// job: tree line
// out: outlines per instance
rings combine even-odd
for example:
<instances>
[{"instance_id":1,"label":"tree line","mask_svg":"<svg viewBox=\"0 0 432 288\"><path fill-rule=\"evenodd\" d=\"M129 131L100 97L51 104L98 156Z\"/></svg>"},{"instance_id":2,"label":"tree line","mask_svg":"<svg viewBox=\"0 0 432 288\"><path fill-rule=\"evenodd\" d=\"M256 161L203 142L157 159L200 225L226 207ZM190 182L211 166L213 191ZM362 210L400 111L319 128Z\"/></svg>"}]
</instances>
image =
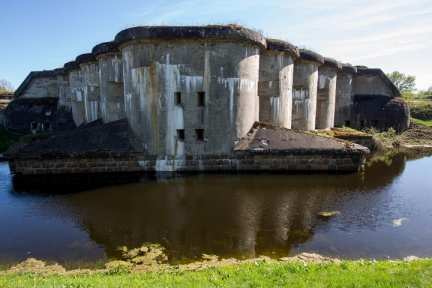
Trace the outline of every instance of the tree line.
<instances>
[{"instance_id":1,"label":"tree line","mask_svg":"<svg viewBox=\"0 0 432 288\"><path fill-rule=\"evenodd\" d=\"M397 87L401 94L403 98L409 99L416 98L423 98L428 96L432 96L432 86L425 90L420 90L416 89L415 81L416 77L411 75L406 75L397 71L393 72L385 75L393 82L393 84Z\"/></svg>"},{"instance_id":2,"label":"tree line","mask_svg":"<svg viewBox=\"0 0 432 288\"><path fill-rule=\"evenodd\" d=\"M13 85L8 81L4 79L0 79L0 93L10 92L14 92L15 89Z\"/></svg>"}]
</instances>

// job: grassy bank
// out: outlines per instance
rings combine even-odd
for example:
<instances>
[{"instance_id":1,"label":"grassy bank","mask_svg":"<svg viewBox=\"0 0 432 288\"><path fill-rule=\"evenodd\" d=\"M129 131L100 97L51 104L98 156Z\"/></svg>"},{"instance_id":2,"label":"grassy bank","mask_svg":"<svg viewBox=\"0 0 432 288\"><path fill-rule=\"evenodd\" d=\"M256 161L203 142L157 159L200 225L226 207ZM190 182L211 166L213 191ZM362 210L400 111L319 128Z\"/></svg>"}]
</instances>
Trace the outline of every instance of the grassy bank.
<instances>
[{"instance_id":1,"label":"grassy bank","mask_svg":"<svg viewBox=\"0 0 432 288\"><path fill-rule=\"evenodd\" d=\"M45 275L37 273L17 274L8 274L0 276L0 287L280 287L284 286L303 287L432 287L432 260L416 260L411 262L399 261L366 261L362 260L357 262L343 261L339 263L310 263L298 261L292 262L279 262L267 263L263 261L238 265L213 267L198 271L179 271L175 269L161 272L136 273L130 273L126 270L120 270L102 273L92 274L58 275Z\"/></svg>"}]
</instances>

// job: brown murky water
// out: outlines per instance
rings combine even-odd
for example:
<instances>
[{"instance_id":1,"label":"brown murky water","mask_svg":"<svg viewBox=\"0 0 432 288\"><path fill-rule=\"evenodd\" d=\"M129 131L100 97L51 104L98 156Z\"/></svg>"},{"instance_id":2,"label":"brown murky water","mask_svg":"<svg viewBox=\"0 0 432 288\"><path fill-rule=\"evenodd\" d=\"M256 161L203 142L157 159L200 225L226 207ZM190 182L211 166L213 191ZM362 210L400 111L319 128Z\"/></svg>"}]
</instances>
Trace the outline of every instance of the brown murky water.
<instances>
[{"instance_id":1,"label":"brown murky water","mask_svg":"<svg viewBox=\"0 0 432 288\"><path fill-rule=\"evenodd\" d=\"M408 161L404 155L398 155L385 162L374 162L363 173L343 174L196 174L174 176L170 174L147 175L137 174L82 177L78 179L51 177L24 178L11 176L6 163L0 163L0 266L9 266L30 257L57 262L68 267L87 266L118 257L117 246L137 247L146 242L159 243L165 247L172 263L199 259L202 253L231 257L246 258L266 255L275 258L288 256L303 252L314 252L329 256L345 258L400 258L411 255L432 257L432 156ZM323 211L340 211L339 215L326 219L316 215ZM95 188L103 184L112 186Z\"/></svg>"}]
</instances>

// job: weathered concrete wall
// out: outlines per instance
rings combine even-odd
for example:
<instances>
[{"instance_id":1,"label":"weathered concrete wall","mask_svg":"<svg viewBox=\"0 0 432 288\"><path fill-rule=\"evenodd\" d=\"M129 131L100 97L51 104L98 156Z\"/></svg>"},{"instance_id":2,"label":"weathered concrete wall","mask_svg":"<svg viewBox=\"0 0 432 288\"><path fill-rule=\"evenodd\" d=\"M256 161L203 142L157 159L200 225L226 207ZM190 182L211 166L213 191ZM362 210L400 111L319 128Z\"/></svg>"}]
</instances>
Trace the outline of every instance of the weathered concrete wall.
<instances>
[{"instance_id":1,"label":"weathered concrete wall","mask_svg":"<svg viewBox=\"0 0 432 288\"><path fill-rule=\"evenodd\" d=\"M318 75L318 67L324 63L324 60L322 56L313 52L307 51L300 51L300 57L296 62L294 66L293 91L292 127L293 129L302 130L314 130L316 121L316 105L317 97Z\"/></svg>"},{"instance_id":2,"label":"weathered concrete wall","mask_svg":"<svg viewBox=\"0 0 432 288\"><path fill-rule=\"evenodd\" d=\"M341 71L338 72L336 86L336 100L334 124L337 127L345 126L350 128L351 124L351 111L353 104L353 97L352 86L353 74L357 73L357 68L352 66L343 66Z\"/></svg>"},{"instance_id":3,"label":"weathered concrete wall","mask_svg":"<svg viewBox=\"0 0 432 288\"><path fill-rule=\"evenodd\" d=\"M64 67L65 71L69 74L69 82L70 86L71 100L72 114L74 122L78 127L85 122L85 116L83 88L83 84L81 70L78 65L74 60L65 64Z\"/></svg>"},{"instance_id":4,"label":"weathered concrete wall","mask_svg":"<svg viewBox=\"0 0 432 288\"><path fill-rule=\"evenodd\" d=\"M100 98L100 113L105 123L118 120L125 117L124 108L124 99L123 70L121 53L117 49L116 45L112 42L106 42L95 46L92 51L92 53L98 61L99 70Z\"/></svg>"},{"instance_id":5,"label":"weathered concrete wall","mask_svg":"<svg viewBox=\"0 0 432 288\"><path fill-rule=\"evenodd\" d=\"M33 78L26 88L19 97L26 98L37 98L54 97L58 97L58 88L57 77L53 72L52 75L46 76L38 76Z\"/></svg>"},{"instance_id":6,"label":"weathered concrete wall","mask_svg":"<svg viewBox=\"0 0 432 288\"><path fill-rule=\"evenodd\" d=\"M152 154L181 156L193 152L198 154L219 153L228 153L236 140L245 135L258 116L257 90L259 67L259 55L264 43L246 38L224 40L224 33L232 33L230 28L212 27L182 27L178 28L168 27L137 27L120 32L116 37L122 55L125 84L125 112L133 128L142 139L147 150ZM254 36L260 36L263 42L262 34L247 30ZM157 41L152 40L152 36L159 37ZM184 37L180 41L178 32ZM236 37L244 34L232 34ZM131 39L130 34L137 38ZM159 165L165 165L163 160Z\"/></svg>"},{"instance_id":7,"label":"weathered concrete wall","mask_svg":"<svg viewBox=\"0 0 432 288\"><path fill-rule=\"evenodd\" d=\"M325 59L324 63L319 69L319 75L317 97L316 125L316 129L326 129L333 128L334 126L336 94L337 76L337 72L342 68L340 63L332 59Z\"/></svg>"},{"instance_id":8,"label":"weathered concrete wall","mask_svg":"<svg viewBox=\"0 0 432 288\"><path fill-rule=\"evenodd\" d=\"M83 99L85 115L85 122L89 123L99 118L100 116L100 99L99 76L99 70L98 63L91 53L87 53L85 54L79 55L76 59L77 64L81 67L81 74L83 86Z\"/></svg>"},{"instance_id":9,"label":"weathered concrete wall","mask_svg":"<svg viewBox=\"0 0 432 288\"><path fill-rule=\"evenodd\" d=\"M70 109L72 109L71 104L71 95L69 79L69 75L62 69L55 69L54 71L56 72L57 76L57 84L59 103L60 106L64 106Z\"/></svg>"},{"instance_id":10,"label":"weathered concrete wall","mask_svg":"<svg viewBox=\"0 0 432 288\"><path fill-rule=\"evenodd\" d=\"M292 109L292 93L294 65L294 60L299 57L299 51L296 47L287 42L267 39L267 50L260 55L260 74L258 94L259 96L259 121L268 123L291 129Z\"/></svg>"},{"instance_id":11,"label":"weathered concrete wall","mask_svg":"<svg viewBox=\"0 0 432 288\"><path fill-rule=\"evenodd\" d=\"M354 76L353 81L353 94L358 96L363 95L363 96L374 95L379 95L383 96L394 97L401 96L400 93L391 81L386 76L381 69L358 68L357 72Z\"/></svg>"}]
</instances>

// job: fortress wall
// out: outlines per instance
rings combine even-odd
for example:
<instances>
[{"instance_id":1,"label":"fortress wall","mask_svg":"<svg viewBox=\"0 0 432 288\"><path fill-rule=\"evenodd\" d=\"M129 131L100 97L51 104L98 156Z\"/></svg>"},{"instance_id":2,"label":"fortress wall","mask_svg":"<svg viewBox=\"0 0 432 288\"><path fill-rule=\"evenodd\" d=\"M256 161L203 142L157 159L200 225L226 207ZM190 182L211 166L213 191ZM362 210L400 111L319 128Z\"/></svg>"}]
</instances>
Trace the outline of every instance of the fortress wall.
<instances>
[{"instance_id":1,"label":"fortress wall","mask_svg":"<svg viewBox=\"0 0 432 288\"><path fill-rule=\"evenodd\" d=\"M381 129L392 127L403 130L409 125L409 110L402 100L387 103L401 94L381 70L347 66L341 72L336 60L329 66L321 55L305 50L299 53L298 48L285 41L264 38L260 33L235 25L215 25L211 26L170 26L136 27L124 30L116 35L115 41L102 43L94 47L92 52L78 56L76 60L66 63L63 69L31 72L15 93L15 98L43 99L58 98L58 109L63 116L71 113L76 126L102 118L105 123L127 118L151 155L183 156L190 154L229 153L236 142L247 134L255 121L261 121L287 128L310 130L344 125L359 128L380 125ZM27 131L30 124L34 122L32 116L28 116L25 124L18 130ZM384 109L389 110L388 115L392 120L382 118Z\"/></svg>"},{"instance_id":2,"label":"fortress wall","mask_svg":"<svg viewBox=\"0 0 432 288\"><path fill-rule=\"evenodd\" d=\"M100 88L100 113L105 123L115 121L124 118L124 99L123 70L121 53L117 50L116 45L112 42L105 42L94 47L92 51L98 61Z\"/></svg>"},{"instance_id":3,"label":"fortress wall","mask_svg":"<svg viewBox=\"0 0 432 288\"><path fill-rule=\"evenodd\" d=\"M294 60L298 58L299 52L296 47L287 42L271 40L267 39L267 50L260 55L260 74L258 94L259 96L259 121L276 125L290 129L292 117L292 91L294 68Z\"/></svg>"},{"instance_id":4,"label":"fortress wall","mask_svg":"<svg viewBox=\"0 0 432 288\"><path fill-rule=\"evenodd\" d=\"M324 63L324 60L322 56L313 52L307 51L308 52L302 51L299 58L294 66L293 91L292 127L293 129L302 130L315 130L316 114L317 91L318 81L318 67Z\"/></svg>"},{"instance_id":5,"label":"fortress wall","mask_svg":"<svg viewBox=\"0 0 432 288\"><path fill-rule=\"evenodd\" d=\"M337 78L337 73L341 68L341 64L335 60L329 59L325 59L324 63L319 69L319 75L317 97L316 124L316 129L328 129L334 127L335 107L336 92Z\"/></svg>"},{"instance_id":6,"label":"fortress wall","mask_svg":"<svg viewBox=\"0 0 432 288\"><path fill-rule=\"evenodd\" d=\"M223 33L231 33L230 27L220 31L214 27L182 27L178 29L190 28L179 33L184 37L180 39L175 34L178 28L168 27L137 27L120 32L115 38L122 52L125 84L125 112L134 130L142 139L149 154L160 155L175 155L181 158L188 153L206 154L210 153L229 153L236 140L244 136L258 118L258 99L257 95L258 85L259 54L264 44L248 40L226 40ZM136 37L133 41L124 36L125 33L137 33L148 38ZM199 35L190 40L187 34L196 31ZM156 41L152 40L152 34L161 33ZM158 164L166 166L166 160L161 160Z\"/></svg>"},{"instance_id":7,"label":"fortress wall","mask_svg":"<svg viewBox=\"0 0 432 288\"><path fill-rule=\"evenodd\" d=\"M335 111L334 126L339 127L344 126L351 127L351 110L353 103L353 99L352 86L353 76L357 71L357 67L347 66L343 66L342 69L338 72L336 86L336 102Z\"/></svg>"}]
</instances>

